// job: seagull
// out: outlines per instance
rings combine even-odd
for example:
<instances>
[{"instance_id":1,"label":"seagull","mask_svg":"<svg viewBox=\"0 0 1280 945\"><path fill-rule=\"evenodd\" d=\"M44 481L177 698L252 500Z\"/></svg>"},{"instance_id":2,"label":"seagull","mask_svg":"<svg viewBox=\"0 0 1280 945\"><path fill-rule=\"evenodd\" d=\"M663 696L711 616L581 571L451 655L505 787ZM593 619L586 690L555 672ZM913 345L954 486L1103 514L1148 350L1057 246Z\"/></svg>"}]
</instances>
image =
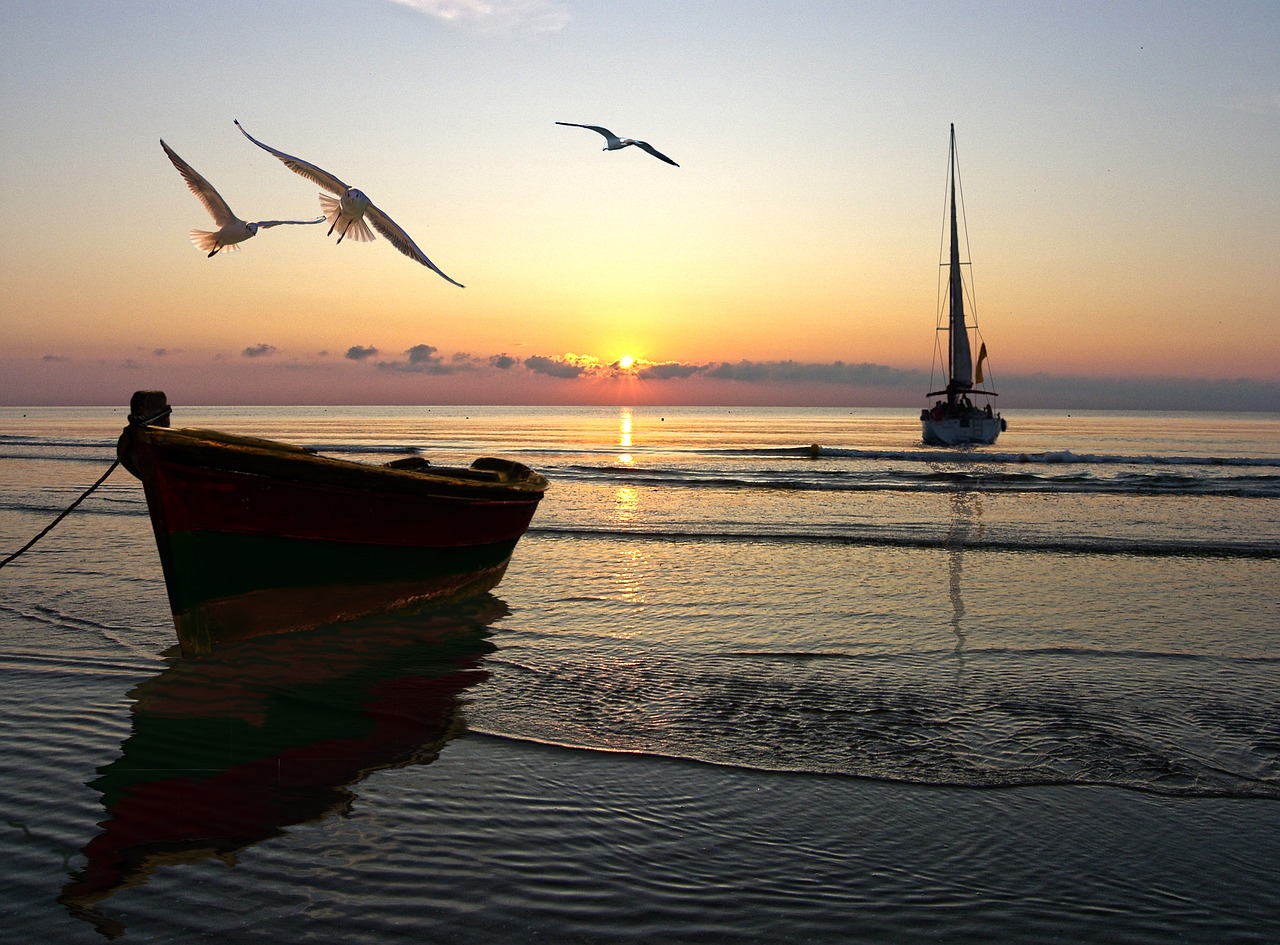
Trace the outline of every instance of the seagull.
<instances>
[{"instance_id":1,"label":"seagull","mask_svg":"<svg viewBox=\"0 0 1280 945\"><path fill-rule=\"evenodd\" d=\"M674 166L679 166L675 161L658 151L647 142L629 138L620 138L604 127L592 125L563 122L555 122L560 125L585 128L596 132L604 136L606 140L605 151L619 150L625 147L634 145L663 161Z\"/></svg>"},{"instance_id":2,"label":"seagull","mask_svg":"<svg viewBox=\"0 0 1280 945\"><path fill-rule=\"evenodd\" d=\"M220 194L197 172L178 155L161 139L160 143L171 161L187 183L189 188L205 207L219 227L218 231L191 230L189 235L194 246L211 257L220 251L235 252L239 250L238 244L256 235L258 230L286 224L317 224L324 221L323 215L314 220L302 221L285 220L247 222L236 217Z\"/></svg>"},{"instance_id":3,"label":"seagull","mask_svg":"<svg viewBox=\"0 0 1280 945\"><path fill-rule=\"evenodd\" d=\"M443 273L419 248L402 228L372 203L362 191L348 186L335 176L314 165L270 147L253 137L235 120L235 124L249 140L276 157L291 170L334 194L339 195L340 200L323 193L318 196L326 218L331 224L327 236L339 229L338 244L347 236L359 242L373 241L375 237L366 224L365 219L399 251L410 258L431 269L447 281L459 287L465 286Z\"/></svg>"}]
</instances>

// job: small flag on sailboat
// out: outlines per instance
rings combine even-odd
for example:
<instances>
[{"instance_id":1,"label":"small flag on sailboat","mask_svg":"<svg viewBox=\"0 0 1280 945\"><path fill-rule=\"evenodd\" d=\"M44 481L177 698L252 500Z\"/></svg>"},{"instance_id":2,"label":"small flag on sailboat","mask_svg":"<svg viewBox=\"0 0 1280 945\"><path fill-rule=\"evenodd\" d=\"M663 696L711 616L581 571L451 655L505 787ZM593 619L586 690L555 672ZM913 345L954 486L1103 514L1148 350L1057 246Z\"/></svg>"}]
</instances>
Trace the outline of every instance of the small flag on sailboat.
<instances>
[{"instance_id":1,"label":"small flag on sailboat","mask_svg":"<svg viewBox=\"0 0 1280 945\"><path fill-rule=\"evenodd\" d=\"M979 384L983 383L983 363L987 356L985 342L981 344L975 375L975 382Z\"/></svg>"}]
</instances>

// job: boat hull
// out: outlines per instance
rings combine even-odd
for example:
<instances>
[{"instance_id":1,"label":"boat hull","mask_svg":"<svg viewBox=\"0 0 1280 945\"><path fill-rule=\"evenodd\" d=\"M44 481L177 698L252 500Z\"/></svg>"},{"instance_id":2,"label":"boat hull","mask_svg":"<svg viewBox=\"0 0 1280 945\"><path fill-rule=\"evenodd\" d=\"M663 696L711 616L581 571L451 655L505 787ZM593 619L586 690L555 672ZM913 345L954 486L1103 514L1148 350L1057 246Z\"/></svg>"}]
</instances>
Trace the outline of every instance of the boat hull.
<instances>
[{"instance_id":1,"label":"boat hull","mask_svg":"<svg viewBox=\"0 0 1280 945\"><path fill-rule=\"evenodd\" d=\"M546 487L546 479L517 464L485 461L499 469L398 469L320 457L291 445L212 432L132 425L123 432L118 449L122 461L143 483L177 633L184 654L206 653L219 643L271 633L279 633L425 603L455 601L489 591L501 581L520 536L524 534Z\"/></svg>"},{"instance_id":2,"label":"boat hull","mask_svg":"<svg viewBox=\"0 0 1280 945\"><path fill-rule=\"evenodd\" d=\"M952 416L936 419L929 417L922 418L922 436L926 444L944 446L977 445L989 445L994 443L1004 427L1004 422L1000 416L988 416L982 412L976 412L963 416Z\"/></svg>"}]
</instances>

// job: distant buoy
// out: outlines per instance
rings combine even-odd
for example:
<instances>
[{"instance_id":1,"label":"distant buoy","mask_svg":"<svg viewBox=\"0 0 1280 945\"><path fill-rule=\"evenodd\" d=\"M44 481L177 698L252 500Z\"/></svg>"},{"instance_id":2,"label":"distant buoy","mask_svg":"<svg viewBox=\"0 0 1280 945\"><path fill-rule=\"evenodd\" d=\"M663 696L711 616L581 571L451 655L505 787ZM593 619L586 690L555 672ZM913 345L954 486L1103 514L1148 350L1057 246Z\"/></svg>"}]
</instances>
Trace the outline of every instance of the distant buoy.
<instances>
[{"instance_id":1,"label":"distant buoy","mask_svg":"<svg viewBox=\"0 0 1280 945\"><path fill-rule=\"evenodd\" d=\"M811 458L815 459L819 457L821 452L821 448L819 444L813 443L809 448L809 454Z\"/></svg>"}]
</instances>

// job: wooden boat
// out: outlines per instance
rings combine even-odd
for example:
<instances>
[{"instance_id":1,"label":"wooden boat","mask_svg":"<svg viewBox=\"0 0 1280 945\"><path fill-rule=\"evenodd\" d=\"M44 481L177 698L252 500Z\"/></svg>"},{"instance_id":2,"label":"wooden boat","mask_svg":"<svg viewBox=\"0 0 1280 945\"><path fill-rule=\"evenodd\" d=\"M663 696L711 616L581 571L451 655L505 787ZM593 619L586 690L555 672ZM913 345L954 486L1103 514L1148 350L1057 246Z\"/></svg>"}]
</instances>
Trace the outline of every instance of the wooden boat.
<instances>
[{"instance_id":1,"label":"wooden boat","mask_svg":"<svg viewBox=\"0 0 1280 945\"><path fill-rule=\"evenodd\" d=\"M922 435L926 444L946 446L959 445L992 444L1007 426L1004 417L993 411L990 400L980 408L970 399L974 396L993 398L999 395L984 386L983 365L987 357L986 346L982 343L972 311L966 316L964 284L961 257L957 204L958 172L954 126L951 125L947 192L950 214L949 276L944 295L941 290L939 310L934 364L944 370L945 387L925 394L930 398L942 398L921 411ZM973 357L973 340L979 343L979 353L975 368Z\"/></svg>"},{"instance_id":2,"label":"wooden boat","mask_svg":"<svg viewBox=\"0 0 1280 945\"><path fill-rule=\"evenodd\" d=\"M124 889L145 884L156 873L215 858L231 864L244 849L287 833L292 827L345 813L358 801L354 787L375 771L430 763L467 728L462 710L468 690L488 678L483 657L494 650L489 625L507 614L505 605L490 594L456 605L382 614L294 633L264 636L228 644L195 659L169 654L166 668L131 690L131 726L117 757L98 769L89 786L102 796L96 833L82 848L83 865L73 872L57 898L73 914L113 939L127 930L104 910L105 900Z\"/></svg>"},{"instance_id":3,"label":"wooden boat","mask_svg":"<svg viewBox=\"0 0 1280 945\"><path fill-rule=\"evenodd\" d=\"M281 633L423 603L455 601L483 593L498 584L548 485L545 477L514 461L481 457L466 468L438 467L417 456L380 466L320 456L310 449L273 441L206 430L168 428L169 409L163 392L135 393L129 421L118 442L119 461L143 483L179 642L185 655L209 653L216 644L267 633Z\"/></svg>"}]
</instances>

